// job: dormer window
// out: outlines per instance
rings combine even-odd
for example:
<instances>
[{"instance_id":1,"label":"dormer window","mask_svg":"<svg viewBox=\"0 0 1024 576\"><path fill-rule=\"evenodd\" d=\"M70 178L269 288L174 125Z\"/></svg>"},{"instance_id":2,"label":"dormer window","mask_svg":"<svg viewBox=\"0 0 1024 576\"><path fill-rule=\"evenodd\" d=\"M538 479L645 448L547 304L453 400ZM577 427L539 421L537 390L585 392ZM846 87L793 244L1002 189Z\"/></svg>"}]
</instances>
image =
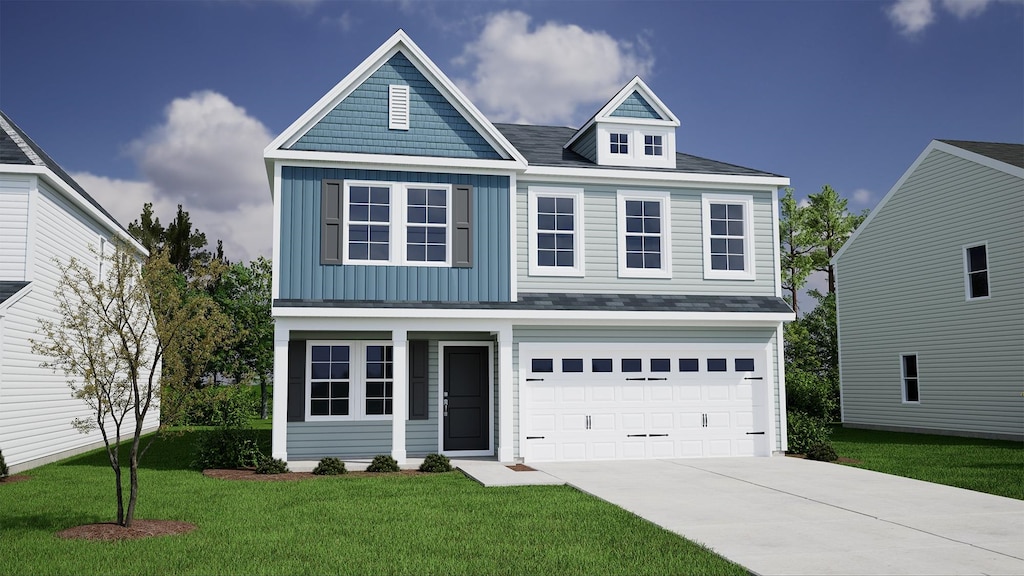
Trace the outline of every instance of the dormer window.
<instances>
[{"instance_id":1,"label":"dormer window","mask_svg":"<svg viewBox=\"0 0 1024 576\"><path fill-rule=\"evenodd\" d=\"M660 135L644 135L644 152L646 156L663 156L663 137Z\"/></svg>"},{"instance_id":2,"label":"dormer window","mask_svg":"<svg viewBox=\"0 0 1024 576\"><path fill-rule=\"evenodd\" d=\"M610 133L610 152L613 154L629 155L628 142L629 137L628 133Z\"/></svg>"}]
</instances>

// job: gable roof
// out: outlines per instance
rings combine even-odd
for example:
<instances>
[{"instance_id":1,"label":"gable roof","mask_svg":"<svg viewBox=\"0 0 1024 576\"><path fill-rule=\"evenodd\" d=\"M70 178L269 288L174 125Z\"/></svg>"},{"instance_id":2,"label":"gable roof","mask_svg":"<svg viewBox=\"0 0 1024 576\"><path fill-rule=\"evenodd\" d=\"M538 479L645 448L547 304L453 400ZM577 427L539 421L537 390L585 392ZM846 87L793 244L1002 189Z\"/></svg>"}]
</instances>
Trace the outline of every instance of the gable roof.
<instances>
[{"instance_id":1,"label":"gable roof","mask_svg":"<svg viewBox=\"0 0 1024 576\"><path fill-rule=\"evenodd\" d=\"M627 167L598 165L574 151L563 146L564 142L575 133L576 129L568 127L503 124L494 124L518 150L522 150L531 166L543 166L585 168L604 170L628 170L649 172L654 171L663 172L775 177L782 177L775 174L682 153L676 153L676 168Z\"/></svg>"},{"instance_id":2,"label":"gable roof","mask_svg":"<svg viewBox=\"0 0 1024 576\"><path fill-rule=\"evenodd\" d=\"M659 125L680 126L680 121L643 81L639 76L635 76L570 137L563 147L567 149L593 125L599 121L603 121L651 124ZM638 94L661 118L660 120L612 116L627 99L632 99L634 93Z\"/></svg>"},{"instance_id":3,"label":"gable roof","mask_svg":"<svg viewBox=\"0 0 1024 576\"><path fill-rule=\"evenodd\" d=\"M1018 144L952 140L932 140L926 148L880 201L830 261L834 265L846 251L859 237L860 233L870 225L874 218L926 158L934 151L939 151L1024 179L1024 160L1021 156L1024 152L1024 145Z\"/></svg>"},{"instance_id":4,"label":"gable roof","mask_svg":"<svg viewBox=\"0 0 1024 576\"><path fill-rule=\"evenodd\" d=\"M42 173L50 177L59 190L74 200L84 201L87 206L81 206L113 233L120 236L143 254L148 253L142 245L100 204L33 140L2 111L0 111L0 165L25 166L32 166L44 169Z\"/></svg>"},{"instance_id":5,"label":"gable roof","mask_svg":"<svg viewBox=\"0 0 1024 576\"><path fill-rule=\"evenodd\" d=\"M280 149L289 147L328 114L371 75L399 51L408 59L462 115L505 160L511 160L521 164L525 163L525 159L455 85L408 36L403 30L399 30L268 145L265 149L265 157L268 163L268 176L272 177L271 155Z\"/></svg>"}]
</instances>

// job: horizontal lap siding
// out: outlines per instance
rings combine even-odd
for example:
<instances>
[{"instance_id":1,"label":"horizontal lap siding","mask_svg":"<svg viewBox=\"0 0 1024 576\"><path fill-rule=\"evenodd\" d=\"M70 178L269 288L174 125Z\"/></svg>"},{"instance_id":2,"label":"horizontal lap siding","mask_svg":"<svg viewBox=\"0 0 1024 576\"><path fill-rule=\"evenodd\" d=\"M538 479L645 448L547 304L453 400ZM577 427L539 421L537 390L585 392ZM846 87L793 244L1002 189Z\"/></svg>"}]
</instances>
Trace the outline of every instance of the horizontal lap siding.
<instances>
[{"instance_id":1,"label":"horizontal lap siding","mask_svg":"<svg viewBox=\"0 0 1024 576\"><path fill-rule=\"evenodd\" d=\"M518 288L520 292L559 292L748 295L775 295L773 220L774 195L770 192L736 193L753 197L754 217L756 280L704 280L701 200L702 190L626 186L584 185L585 278L530 276L528 266L528 190L531 185L557 188L579 186L575 185L523 182L518 182L517 201L518 242L517 251ZM621 190L670 191L671 198L672 279L618 278L617 192Z\"/></svg>"},{"instance_id":2,"label":"horizontal lap siding","mask_svg":"<svg viewBox=\"0 0 1024 576\"><path fill-rule=\"evenodd\" d=\"M502 176L468 175L391 171L284 167L282 173L282 220L280 270L280 297L288 299L340 300L437 301L510 301L509 224L509 178ZM320 236L321 182L325 179L350 179L376 181L463 184L473 185L473 266L469 268L406 266L320 265Z\"/></svg>"},{"instance_id":3,"label":"horizontal lap siding","mask_svg":"<svg viewBox=\"0 0 1024 576\"><path fill-rule=\"evenodd\" d=\"M0 281L23 281L26 277L26 253L28 226L28 201L31 178L8 175L0 175Z\"/></svg>"},{"instance_id":4,"label":"horizontal lap siding","mask_svg":"<svg viewBox=\"0 0 1024 576\"><path fill-rule=\"evenodd\" d=\"M355 458L371 457L380 454L390 454L392 443L392 421L340 421L288 422L287 451L289 460L318 460L324 457Z\"/></svg>"},{"instance_id":5,"label":"horizontal lap siding","mask_svg":"<svg viewBox=\"0 0 1024 576\"><path fill-rule=\"evenodd\" d=\"M595 163L597 156L596 139L597 130L596 126L588 129L577 141L573 143L572 150Z\"/></svg>"},{"instance_id":6,"label":"horizontal lap siding","mask_svg":"<svg viewBox=\"0 0 1024 576\"><path fill-rule=\"evenodd\" d=\"M1024 435L1024 305L1024 180L939 151L933 151L878 213L838 262L840 339L842 356L843 415L847 423L957 431L974 433ZM983 242L988 244L991 299L965 302L963 245ZM901 403L900 353L918 353L920 405Z\"/></svg>"}]
</instances>

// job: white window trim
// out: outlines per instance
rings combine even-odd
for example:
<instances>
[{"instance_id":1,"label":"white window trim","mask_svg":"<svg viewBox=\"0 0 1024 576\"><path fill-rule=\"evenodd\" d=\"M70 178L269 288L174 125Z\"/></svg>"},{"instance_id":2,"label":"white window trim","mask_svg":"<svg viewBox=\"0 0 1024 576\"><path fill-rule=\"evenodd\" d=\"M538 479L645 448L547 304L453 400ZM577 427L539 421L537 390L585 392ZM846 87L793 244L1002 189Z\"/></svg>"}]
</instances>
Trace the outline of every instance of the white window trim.
<instances>
[{"instance_id":1,"label":"white window trim","mask_svg":"<svg viewBox=\"0 0 1024 576\"><path fill-rule=\"evenodd\" d=\"M393 341L355 341L311 340L306 342L305 390L305 421L349 421L392 420L394 415L365 415L366 385L366 347L376 345L393 346ZM312 382L311 371L312 359L311 351L313 346L348 346L350 351L349 362L350 366L349 381L349 415L311 415L311 386ZM392 378L393 386L396 379Z\"/></svg>"},{"instance_id":2,"label":"white window trim","mask_svg":"<svg viewBox=\"0 0 1024 576\"><path fill-rule=\"evenodd\" d=\"M621 190L617 192L617 225L618 259L618 276L622 278L643 278L670 279L672 275L671 204L670 194L666 192L650 191ZM661 238L662 256L661 269L642 269L626 268L626 223L625 204L627 200L657 201L661 203Z\"/></svg>"},{"instance_id":3,"label":"white window trim","mask_svg":"<svg viewBox=\"0 0 1024 576\"><path fill-rule=\"evenodd\" d=\"M920 357L918 353L914 352L909 352L905 353L900 353L899 358L900 380L901 400L903 404L916 405L921 404L921 374ZM917 367L917 386L918 400L914 401L907 400L907 396L906 377L904 363L904 358L910 356L915 356Z\"/></svg>"},{"instance_id":4,"label":"white window trim","mask_svg":"<svg viewBox=\"0 0 1024 576\"><path fill-rule=\"evenodd\" d=\"M986 300L990 299L992 295L991 274L991 261L987 241L977 242L964 245L962 247L963 269L964 279L965 301L969 302ZM988 290L988 294L985 296L972 297L971 292L970 271L969 266L968 249L977 247L984 247L986 258L986 271Z\"/></svg>"},{"instance_id":5,"label":"white window trim","mask_svg":"<svg viewBox=\"0 0 1024 576\"><path fill-rule=\"evenodd\" d=\"M528 190L528 275L533 276L548 276L581 277L585 276L585 259L584 190L579 188L537 187L531 186ZM542 266L538 264L537 252L538 248L537 236L539 231L537 227L537 196L561 198L572 198L574 202L574 263L573 267Z\"/></svg>"},{"instance_id":6,"label":"white window trim","mask_svg":"<svg viewBox=\"0 0 1024 576\"><path fill-rule=\"evenodd\" d=\"M675 127L653 126L633 123L624 123L617 121L603 121L598 124L597 134L598 164L603 165L641 167L675 167ZM611 134L628 134L628 153L624 154L611 152ZM662 136L662 155L645 155L645 136Z\"/></svg>"},{"instance_id":7,"label":"white window trim","mask_svg":"<svg viewBox=\"0 0 1024 576\"><path fill-rule=\"evenodd\" d=\"M388 97L389 113L389 129L394 130L409 130L410 118L410 87L407 85L389 85Z\"/></svg>"},{"instance_id":8,"label":"white window trim","mask_svg":"<svg viewBox=\"0 0 1024 576\"><path fill-rule=\"evenodd\" d=\"M345 180L343 186L342 208L343 212L342 233L342 265L389 266L452 267L453 240L452 205L453 197L451 184L430 183ZM390 211L389 234L390 258L386 260L357 260L349 258L350 189L354 186L387 187L390 191ZM407 191L412 188L444 189L446 194L446 235L445 262L431 262L411 261L407 260L407 230L409 225L407 215Z\"/></svg>"},{"instance_id":9,"label":"white window trim","mask_svg":"<svg viewBox=\"0 0 1024 576\"><path fill-rule=\"evenodd\" d=\"M756 268L753 219L753 197L749 195L711 194L702 194L702 210L701 214L702 228L703 257L704 279L747 280L756 280ZM740 204L744 206L744 247L745 269L741 271L725 270L713 270L711 262L711 229L710 206L713 203Z\"/></svg>"}]
</instances>

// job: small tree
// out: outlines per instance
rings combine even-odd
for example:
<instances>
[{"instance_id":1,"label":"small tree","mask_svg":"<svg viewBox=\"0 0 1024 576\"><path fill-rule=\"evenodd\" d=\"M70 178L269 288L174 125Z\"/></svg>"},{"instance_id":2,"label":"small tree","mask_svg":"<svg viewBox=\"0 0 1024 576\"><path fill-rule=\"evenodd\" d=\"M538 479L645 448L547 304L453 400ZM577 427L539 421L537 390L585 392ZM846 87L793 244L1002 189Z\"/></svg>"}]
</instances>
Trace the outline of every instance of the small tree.
<instances>
[{"instance_id":1,"label":"small tree","mask_svg":"<svg viewBox=\"0 0 1024 576\"><path fill-rule=\"evenodd\" d=\"M75 419L71 424L84 434L97 429L101 432L115 479L118 525L131 527L138 496L138 464L152 440L140 449L142 432L147 415L158 405L161 391L161 360L170 352L181 353L183 347L202 355L202 347L194 348L195 343L224 336L227 323L212 300L200 292L185 299L187 284L162 251L153 255L143 268L137 252L125 244L116 243L112 254L98 254L101 272L74 257L67 263L56 262L60 275L55 291L59 321L40 321L41 340L32 342L33 350L49 358L43 365L66 375L74 397L82 400L90 409L90 417ZM130 437L129 460L130 493L125 507L120 447Z\"/></svg>"},{"instance_id":2,"label":"small tree","mask_svg":"<svg viewBox=\"0 0 1024 576\"><path fill-rule=\"evenodd\" d=\"M792 188L786 187L784 196L780 200L780 240L781 280L782 288L789 293L788 299L795 313L799 314L798 299L798 292L807 282L814 269L811 255L814 249L814 237L807 227L807 208L800 206L794 197Z\"/></svg>"}]
</instances>

